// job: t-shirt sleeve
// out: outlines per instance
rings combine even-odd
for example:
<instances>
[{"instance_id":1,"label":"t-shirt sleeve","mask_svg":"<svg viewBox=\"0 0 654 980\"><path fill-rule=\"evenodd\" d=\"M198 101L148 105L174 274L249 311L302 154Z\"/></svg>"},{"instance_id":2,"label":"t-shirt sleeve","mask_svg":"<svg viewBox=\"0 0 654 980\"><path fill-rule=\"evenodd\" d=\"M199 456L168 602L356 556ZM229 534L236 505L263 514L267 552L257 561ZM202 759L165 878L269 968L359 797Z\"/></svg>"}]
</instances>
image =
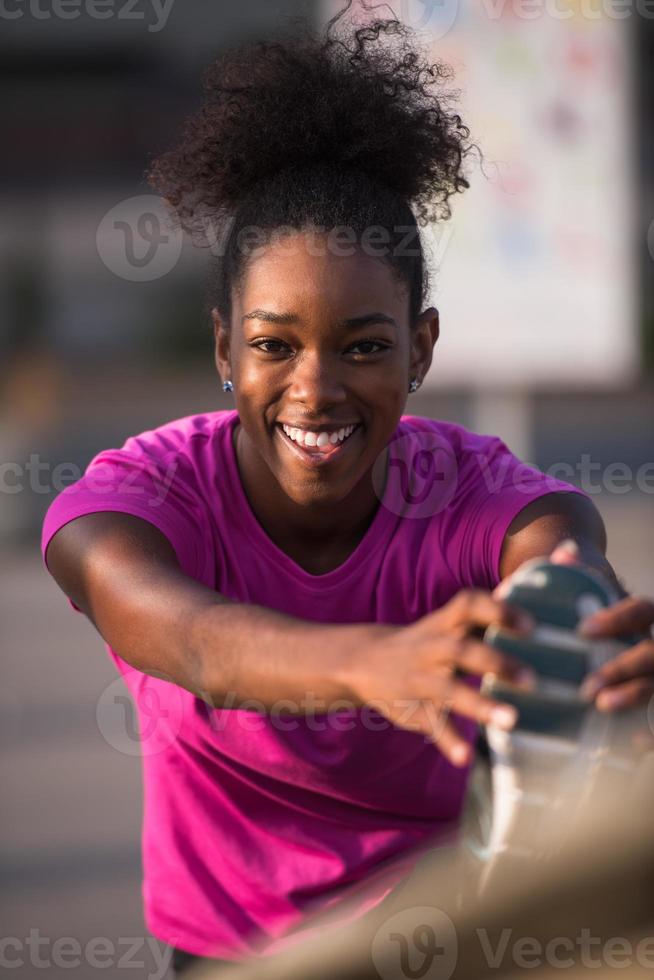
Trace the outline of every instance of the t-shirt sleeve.
<instances>
[{"instance_id":1,"label":"t-shirt sleeve","mask_svg":"<svg viewBox=\"0 0 654 980\"><path fill-rule=\"evenodd\" d=\"M478 443L468 447L459 460L458 487L453 503L449 508L442 529L442 546L447 554L448 564L463 587L492 589L500 582L500 560L503 542L508 529L515 517L531 502L547 494L558 493L575 493L588 495L573 485L547 474L518 459L498 437L477 437Z\"/></svg>"},{"instance_id":2,"label":"t-shirt sleeve","mask_svg":"<svg viewBox=\"0 0 654 980\"><path fill-rule=\"evenodd\" d=\"M131 440L134 448L111 449L103 451L92 459L81 478L61 491L49 506L42 525L41 552L47 568L47 548L56 532L75 518L92 513L113 511L142 518L157 527L166 537L174 549L181 567L190 577L201 578L203 562L201 545L203 532L201 503L194 489L188 463L179 452L158 459L142 451L135 440ZM77 606L69 599L70 604L79 611Z\"/></svg>"}]
</instances>

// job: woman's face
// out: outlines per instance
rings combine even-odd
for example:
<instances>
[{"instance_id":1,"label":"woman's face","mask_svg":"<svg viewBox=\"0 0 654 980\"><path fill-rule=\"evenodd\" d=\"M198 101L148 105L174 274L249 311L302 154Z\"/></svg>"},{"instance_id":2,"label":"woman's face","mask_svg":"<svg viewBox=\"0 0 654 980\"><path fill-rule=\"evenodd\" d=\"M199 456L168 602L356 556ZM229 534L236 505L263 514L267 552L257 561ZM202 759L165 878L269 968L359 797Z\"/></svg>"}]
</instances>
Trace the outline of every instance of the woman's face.
<instances>
[{"instance_id":1,"label":"woman's face","mask_svg":"<svg viewBox=\"0 0 654 980\"><path fill-rule=\"evenodd\" d=\"M234 397L244 435L243 453L257 453L287 497L302 506L342 502L373 466L396 427L405 405L410 378L422 378L430 365L432 348L438 334L438 312L430 307L410 331L408 291L383 261L360 251L345 256L327 248L327 239L310 238L299 232L274 243L250 259L241 288L233 294L232 322L229 331L224 330L218 315L214 314L217 365L222 378L233 380Z\"/></svg>"}]
</instances>

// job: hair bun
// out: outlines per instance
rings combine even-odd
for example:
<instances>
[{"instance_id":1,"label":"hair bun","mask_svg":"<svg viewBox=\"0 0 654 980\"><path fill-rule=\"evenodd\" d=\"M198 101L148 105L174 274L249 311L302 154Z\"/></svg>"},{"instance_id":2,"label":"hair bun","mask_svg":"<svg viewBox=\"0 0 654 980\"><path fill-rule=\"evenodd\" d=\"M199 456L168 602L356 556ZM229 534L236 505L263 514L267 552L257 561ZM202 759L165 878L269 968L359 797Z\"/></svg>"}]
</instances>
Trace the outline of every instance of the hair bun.
<instances>
[{"instance_id":1,"label":"hair bun","mask_svg":"<svg viewBox=\"0 0 654 980\"><path fill-rule=\"evenodd\" d=\"M234 213L262 181L316 167L356 171L400 196L412 206L420 223L450 216L449 197L469 186L461 166L469 148L469 131L457 113L447 107L454 94L435 91L451 74L446 65L429 63L410 41L414 32L397 20L378 20L337 36L333 27L351 3L332 20L324 36L318 39L306 29L286 40L250 42L223 53L205 73L205 104L188 120L180 144L154 161L147 175L152 186L172 205L184 227L192 228L196 218Z\"/></svg>"}]
</instances>

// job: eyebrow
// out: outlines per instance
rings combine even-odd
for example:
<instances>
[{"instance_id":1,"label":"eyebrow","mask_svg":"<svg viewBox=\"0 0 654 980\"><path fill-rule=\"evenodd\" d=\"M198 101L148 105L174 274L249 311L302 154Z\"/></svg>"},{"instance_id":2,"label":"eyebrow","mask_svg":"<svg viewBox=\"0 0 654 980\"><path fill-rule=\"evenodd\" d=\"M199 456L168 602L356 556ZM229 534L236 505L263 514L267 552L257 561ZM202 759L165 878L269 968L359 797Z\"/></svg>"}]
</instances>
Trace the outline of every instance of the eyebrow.
<instances>
[{"instance_id":1,"label":"eyebrow","mask_svg":"<svg viewBox=\"0 0 654 980\"><path fill-rule=\"evenodd\" d=\"M337 326L344 329L354 329L366 326L373 323L388 323L396 327L398 326L394 318L380 312L375 312L339 321ZM243 316L242 320L255 319L266 322L284 325L297 322L299 319L295 313L278 313L261 309L256 309Z\"/></svg>"}]
</instances>

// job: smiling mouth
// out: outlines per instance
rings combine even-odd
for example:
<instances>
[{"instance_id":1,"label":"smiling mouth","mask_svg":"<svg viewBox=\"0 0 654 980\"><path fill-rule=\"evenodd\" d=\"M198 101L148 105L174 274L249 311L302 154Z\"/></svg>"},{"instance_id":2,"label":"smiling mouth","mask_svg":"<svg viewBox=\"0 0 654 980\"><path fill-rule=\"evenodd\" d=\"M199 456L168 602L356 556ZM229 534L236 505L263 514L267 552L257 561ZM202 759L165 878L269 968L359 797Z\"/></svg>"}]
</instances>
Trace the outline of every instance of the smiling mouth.
<instances>
[{"instance_id":1,"label":"smiling mouth","mask_svg":"<svg viewBox=\"0 0 654 980\"><path fill-rule=\"evenodd\" d=\"M353 436L361 427L359 423L332 429L319 431L299 429L282 423L276 423L276 428L287 445L294 451L295 455L314 465L322 463L340 456Z\"/></svg>"}]
</instances>

